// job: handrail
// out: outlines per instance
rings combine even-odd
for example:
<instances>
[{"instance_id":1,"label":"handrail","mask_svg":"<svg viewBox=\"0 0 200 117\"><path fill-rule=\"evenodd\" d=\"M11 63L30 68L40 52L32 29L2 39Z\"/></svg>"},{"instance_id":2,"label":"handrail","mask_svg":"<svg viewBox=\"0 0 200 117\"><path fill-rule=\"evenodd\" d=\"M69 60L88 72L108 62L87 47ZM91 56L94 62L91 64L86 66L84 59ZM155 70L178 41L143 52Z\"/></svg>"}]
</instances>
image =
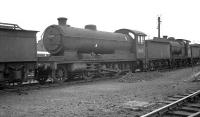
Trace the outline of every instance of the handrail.
<instances>
[{"instance_id":1,"label":"handrail","mask_svg":"<svg viewBox=\"0 0 200 117\"><path fill-rule=\"evenodd\" d=\"M0 21L0 28L9 29L20 30L24 30L16 24L6 23L1 23Z\"/></svg>"}]
</instances>

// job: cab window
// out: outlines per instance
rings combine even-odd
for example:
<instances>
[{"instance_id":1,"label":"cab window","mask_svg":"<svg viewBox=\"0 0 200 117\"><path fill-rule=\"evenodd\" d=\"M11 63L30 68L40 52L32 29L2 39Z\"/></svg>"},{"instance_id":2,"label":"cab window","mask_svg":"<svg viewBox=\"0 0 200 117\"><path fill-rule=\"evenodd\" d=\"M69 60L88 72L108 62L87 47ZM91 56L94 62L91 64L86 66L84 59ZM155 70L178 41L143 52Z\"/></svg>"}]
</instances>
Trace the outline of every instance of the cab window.
<instances>
[{"instance_id":1,"label":"cab window","mask_svg":"<svg viewBox=\"0 0 200 117\"><path fill-rule=\"evenodd\" d=\"M129 36L133 39L135 39L135 35L133 33L129 32Z\"/></svg>"},{"instance_id":2,"label":"cab window","mask_svg":"<svg viewBox=\"0 0 200 117\"><path fill-rule=\"evenodd\" d=\"M145 38L145 36L143 36L139 35L138 38L138 44L144 44Z\"/></svg>"}]
</instances>

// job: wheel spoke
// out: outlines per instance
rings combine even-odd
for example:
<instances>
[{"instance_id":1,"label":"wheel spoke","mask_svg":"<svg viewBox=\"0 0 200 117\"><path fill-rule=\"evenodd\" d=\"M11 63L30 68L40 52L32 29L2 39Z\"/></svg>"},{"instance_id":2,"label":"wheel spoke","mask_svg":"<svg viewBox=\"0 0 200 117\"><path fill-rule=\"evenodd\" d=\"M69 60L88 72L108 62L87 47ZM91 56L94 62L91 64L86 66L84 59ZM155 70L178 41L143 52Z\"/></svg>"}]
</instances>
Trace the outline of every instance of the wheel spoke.
<instances>
[{"instance_id":1,"label":"wheel spoke","mask_svg":"<svg viewBox=\"0 0 200 117\"><path fill-rule=\"evenodd\" d=\"M63 81L67 80L67 75L68 77L67 72L67 71L64 66L59 66L56 71L55 78L56 82L65 82Z\"/></svg>"}]
</instances>

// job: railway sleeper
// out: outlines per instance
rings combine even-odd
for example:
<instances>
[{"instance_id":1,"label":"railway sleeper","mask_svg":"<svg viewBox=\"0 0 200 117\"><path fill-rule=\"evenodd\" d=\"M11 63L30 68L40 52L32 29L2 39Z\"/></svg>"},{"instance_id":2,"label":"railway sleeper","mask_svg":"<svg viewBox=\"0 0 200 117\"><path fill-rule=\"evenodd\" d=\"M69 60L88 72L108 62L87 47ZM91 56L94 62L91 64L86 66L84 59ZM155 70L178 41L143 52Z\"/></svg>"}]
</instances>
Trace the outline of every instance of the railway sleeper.
<instances>
[{"instance_id":1,"label":"railway sleeper","mask_svg":"<svg viewBox=\"0 0 200 117\"><path fill-rule=\"evenodd\" d=\"M199 117L200 115L200 111L198 112L197 112L189 116L190 117Z\"/></svg>"},{"instance_id":2,"label":"railway sleeper","mask_svg":"<svg viewBox=\"0 0 200 117\"><path fill-rule=\"evenodd\" d=\"M193 113L185 111L181 111L179 110L177 111L171 111L166 113L166 115L177 116L183 117L187 117L193 114Z\"/></svg>"},{"instance_id":3,"label":"railway sleeper","mask_svg":"<svg viewBox=\"0 0 200 117\"><path fill-rule=\"evenodd\" d=\"M200 104L194 104L190 103L192 104L187 104L186 106L190 107L199 108L200 110Z\"/></svg>"},{"instance_id":4,"label":"railway sleeper","mask_svg":"<svg viewBox=\"0 0 200 117\"><path fill-rule=\"evenodd\" d=\"M192 107L186 107L188 106L180 108L181 111L193 112L194 113L200 111L200 109Z\"/></svg>"}]
</instances>

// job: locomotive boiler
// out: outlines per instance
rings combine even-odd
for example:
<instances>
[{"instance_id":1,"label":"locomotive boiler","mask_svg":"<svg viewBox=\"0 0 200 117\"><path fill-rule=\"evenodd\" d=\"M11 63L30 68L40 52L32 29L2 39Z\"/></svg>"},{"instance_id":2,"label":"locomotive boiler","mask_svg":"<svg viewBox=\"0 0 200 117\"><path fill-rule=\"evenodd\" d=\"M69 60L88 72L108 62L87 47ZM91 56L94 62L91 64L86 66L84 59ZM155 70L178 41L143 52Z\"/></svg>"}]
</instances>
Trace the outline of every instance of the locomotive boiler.
<instances>
[{"instance_id":1,"label":"locomotive boiler","mask_svg":"<svg viewBox=\"0 0 200 117\"><path fill-rule=\"evenodd\" d=\"M60 25L53 25L48 27L45 31L43 38L44 47L45 47L47 51L53 55L62 55L67 51L75 51L78 53L85 53L106 54L113 54L115 50L123 50L130 51L132 45L131 40L131 38L123 34L117 33L113 33L107 32L97 31L95 25L86 25L84 29L77 28L71 27L70 26L66 24L66 18L58 18L59 24Z\"/></svg>"}]
</instances>

